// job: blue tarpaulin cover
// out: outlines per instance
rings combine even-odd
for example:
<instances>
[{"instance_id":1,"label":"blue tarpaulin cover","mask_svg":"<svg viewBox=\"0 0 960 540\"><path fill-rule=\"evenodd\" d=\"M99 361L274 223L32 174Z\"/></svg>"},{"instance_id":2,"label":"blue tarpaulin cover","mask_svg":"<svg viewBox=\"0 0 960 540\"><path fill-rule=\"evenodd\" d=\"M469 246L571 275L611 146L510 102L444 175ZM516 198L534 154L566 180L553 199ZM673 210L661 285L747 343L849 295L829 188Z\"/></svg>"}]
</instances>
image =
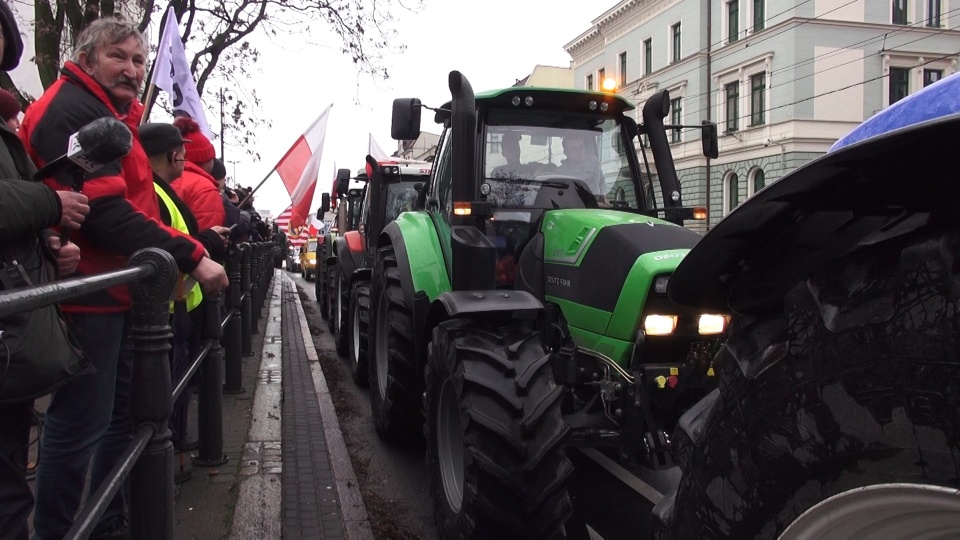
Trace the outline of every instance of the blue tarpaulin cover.
<instances>
[{"instance_id":1,"label":"blue tarpaulin cover","mask_svg":"<svg viewBox=\"0 0 960 540\"><path fill-rule=\"evenodd\" d=\"M953 114L960 113L960 73L956 73L904 98L865 121L835 143L829 151L833 152L839 149L871 137L925 121Z\"/></svg>"}]
</instances>

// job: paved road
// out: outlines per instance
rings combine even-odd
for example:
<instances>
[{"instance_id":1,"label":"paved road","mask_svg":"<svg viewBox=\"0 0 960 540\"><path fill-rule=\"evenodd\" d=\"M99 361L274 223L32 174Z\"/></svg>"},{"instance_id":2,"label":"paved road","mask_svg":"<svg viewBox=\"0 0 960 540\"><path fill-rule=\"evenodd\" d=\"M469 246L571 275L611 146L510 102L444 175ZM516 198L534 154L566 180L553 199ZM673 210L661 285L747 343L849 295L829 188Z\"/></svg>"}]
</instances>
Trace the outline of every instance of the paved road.
<instances>
[{"instance_id":1,"label":"paved road","mask_svg":"<svg viewBox=\"0 0 960 540\"><path fill-rule=\"evenodd\" d=\"M368 390L355 385L349 375L346 358L337 355L334 342L326 323L315 308L314 283L305 281L297 274L288 273L300 287L309 326L340 417L341 427L362 488L375 535L379 538L413 538L431 540L437 538L433 520L433 510L427 469L424 463L422 445L414 448L394 448L380 441L372 426ZM571 490L575 511L567 531L571 538L602 538L606 540L646 538L651 534L653 500L667 490L671 480L677 476L675 470L645 472L638 477L624 470L595 451L571 449L569 454L576 468Z\"/></svg>"}]
</instances>

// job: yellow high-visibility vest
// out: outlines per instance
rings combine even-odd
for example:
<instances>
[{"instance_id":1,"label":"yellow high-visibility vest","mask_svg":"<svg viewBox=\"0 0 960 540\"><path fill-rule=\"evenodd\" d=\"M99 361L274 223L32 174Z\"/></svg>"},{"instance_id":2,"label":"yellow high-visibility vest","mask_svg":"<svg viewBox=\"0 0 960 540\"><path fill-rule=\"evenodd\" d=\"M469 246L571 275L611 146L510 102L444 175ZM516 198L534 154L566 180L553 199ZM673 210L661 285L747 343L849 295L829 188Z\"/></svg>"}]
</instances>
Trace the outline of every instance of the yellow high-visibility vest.
<instances>
[{"instance_id":1,"label":"yellow high-visibility vest","mask_svg":"<svg viewBox=\"0 0 960 540\"><path fill-rule=\"evenodd\" d=\"M185 274L181 274L177 282L174 293L177 301L185 301L188 312L196 308L202 301L202 292L199 283L194 282L189 291L183 291L186 287L185 282L189 277ZM154 182L155 191L167 209L171 219L171 227L186 234L190 234L187 225L175 203L158 184ZM173 303L171 302L170 308L171 314L173 311Z\"/></svg>"}]
</instances>

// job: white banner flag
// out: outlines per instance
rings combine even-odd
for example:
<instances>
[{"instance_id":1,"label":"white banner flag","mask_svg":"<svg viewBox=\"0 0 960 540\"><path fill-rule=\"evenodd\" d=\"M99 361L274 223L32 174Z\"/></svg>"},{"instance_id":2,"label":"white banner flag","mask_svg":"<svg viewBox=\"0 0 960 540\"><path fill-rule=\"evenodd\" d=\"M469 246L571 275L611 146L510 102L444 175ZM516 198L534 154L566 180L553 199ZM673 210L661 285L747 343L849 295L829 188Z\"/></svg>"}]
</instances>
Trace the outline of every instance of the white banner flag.
<instances>
[{"instance_id":1,"label":"white banner flag","mask_svg":"<svg viewBox=\"0 0 960 540\"><path fill-rule=\"evenodd\" d=\"M179 34L178 22L172 6L168 12L153 70L154 75L152 84L168 93L172 101L173 113L175 117L186 115L198 123L203 134L211 140L215 138L208 125L203 107L186 56L185 50Z\"/></svg>"},{"instance_id":2,"label":"white banner flag","mask_svg":"<svg viewBox=\"0 0 960 540\"><path fill-rule=\"evenodd\" d=\"M389 157L386 152L384 152L374 139L371 132L369 135L368 150L368 154L372 157L378 161L386 161Z\"/></svg>"}]
</instances>

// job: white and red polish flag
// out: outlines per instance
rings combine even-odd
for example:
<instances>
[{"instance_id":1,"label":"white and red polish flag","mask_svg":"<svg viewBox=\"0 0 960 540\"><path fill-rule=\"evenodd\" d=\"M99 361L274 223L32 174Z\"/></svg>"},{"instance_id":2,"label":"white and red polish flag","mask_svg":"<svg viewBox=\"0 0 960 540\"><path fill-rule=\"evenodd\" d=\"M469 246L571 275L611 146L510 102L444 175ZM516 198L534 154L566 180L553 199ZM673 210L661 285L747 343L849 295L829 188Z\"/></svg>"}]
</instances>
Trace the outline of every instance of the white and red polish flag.
<instances>
[{"instance_id":1,"label":"white and red polish flag","mask_svg":"<svg viewBox=\"0 0 960 540\"><path fill-rule=\"evenodd\" d=\"M281 178L292 200L290 223L291 228L303 227L310 212L310 208L318 180L319 170L330 110L334 104L330 104L320 115L294 143L278 163L274 169Z\"/></svg>"}]
</instances>

